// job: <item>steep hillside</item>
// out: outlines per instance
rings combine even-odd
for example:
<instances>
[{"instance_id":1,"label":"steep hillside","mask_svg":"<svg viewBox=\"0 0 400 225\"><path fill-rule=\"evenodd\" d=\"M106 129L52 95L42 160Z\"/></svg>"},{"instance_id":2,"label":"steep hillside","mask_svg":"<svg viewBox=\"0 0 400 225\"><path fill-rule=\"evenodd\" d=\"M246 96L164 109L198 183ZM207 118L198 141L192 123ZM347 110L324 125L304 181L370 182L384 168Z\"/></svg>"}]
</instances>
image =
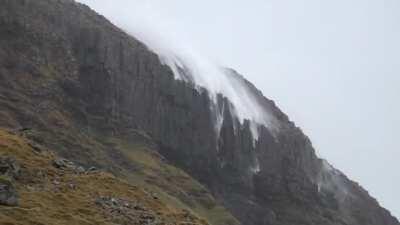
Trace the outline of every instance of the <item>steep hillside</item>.
<instances>
[{"instance_id":1,"label":"steep hillside","mask_svg":"<svg viewBox=\"0 0 400 225\"><path fill-rule=\"evenodd\" d=\"M397 221L359 186L326 162L317 157L310 141L278 108L250 83L230 68L225 71L229 80L240 86L269 116L271 124L255 124L249 120L242 120L236 116L235 102L227 96L218 93L212 100L209 90L197 86L190 79L176 80L176 70L189 79L194 74L183 66L174 67L162 63L157 55L136 39L128 35L88 8L71 0L1 0L0 17L0 126L12 130L22 130L26 138L47 148L56 150L57 154L83 166L95 166L131 183L155 190L163 201L176 207L189 209L212 224L275 225L303 224L350 225L399 225ZM86 187L97 184L89 182Z\"/></svg>"},{"instance_id":2,"label":"steep hillside","mask_svg":"<svg viewBox=\"0 0 400 225\"><path fill-rule=\"evenodd\" d=\"M0 130L0 157L1 177L0 184L16 189L9 194L18 200L13 202L9 201L13 207L0 206L0 224L7 224L83 224L180 224L192 224L205 225L209 223L200 219L187 210L173 206L164 202L153 192L130 184L108 173L92 169L86 170L82 167L76 165L72 162L59 158L52 152L44 149L19 135ZM1 196L0 201L6 199Z\"/></svg>"}]
</instances>

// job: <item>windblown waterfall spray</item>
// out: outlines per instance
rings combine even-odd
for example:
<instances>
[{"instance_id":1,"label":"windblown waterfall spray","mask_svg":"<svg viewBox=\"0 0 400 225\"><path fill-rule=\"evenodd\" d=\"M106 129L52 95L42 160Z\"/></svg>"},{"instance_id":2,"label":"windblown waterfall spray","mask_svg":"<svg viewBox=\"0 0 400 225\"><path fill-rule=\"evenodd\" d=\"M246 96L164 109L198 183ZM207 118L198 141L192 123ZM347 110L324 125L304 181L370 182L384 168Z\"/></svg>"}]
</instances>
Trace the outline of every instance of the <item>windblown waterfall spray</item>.
<instances>
[{"instance_id":1,"label":"windblown waterfall spray","mask_svg":"<svg viewBox=\"0 0 400 225\"><path fill-rule=\"evenodd\" d=\"M242 123L246 120L250 120L250 127L254 140L258 139L258 129L261 124L271 129L272 115L262 106L237 74L233 74L232 71L217 65L203 57L196 51L186 44L191 42L186 40L176 30L151 4L144 3L133 9L128 12L121 12L119 17L110 18L116 24L142 42L146 44L148 48L158 55L162 63L169 66L177 79L183 80L194 84L199 90L203 88L207 90L214 105L211 111L216 114L215 128L218 136L223 122L223 107L230 107L231 114ZM230 100L231 105L218 108L217 97L220 94ZM107 10L113 10L113 7L108 7ZM111 12L103 12L107 14Z\"/></svg>"}]
</instances>

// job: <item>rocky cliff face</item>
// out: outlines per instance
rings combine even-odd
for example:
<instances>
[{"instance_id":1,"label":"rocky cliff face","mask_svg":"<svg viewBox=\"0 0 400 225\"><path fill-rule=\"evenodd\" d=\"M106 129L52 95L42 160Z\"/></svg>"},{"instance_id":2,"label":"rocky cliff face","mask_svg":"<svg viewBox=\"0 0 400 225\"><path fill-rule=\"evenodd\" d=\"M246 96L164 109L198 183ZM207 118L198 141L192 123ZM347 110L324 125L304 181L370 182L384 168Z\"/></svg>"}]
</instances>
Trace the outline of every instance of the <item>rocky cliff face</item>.
<instances>
[{"instance_id":1,"label":"rocky cliff face","mask_svg":"<svg viewBox=\"0 0 400 225\"><path fill-rule=\"evenodd\" d=\"M243 225L287 225L291 224L364 225L396 225L400 223L384 209L361 187L324 161L317 157L310 141L280 110L257 89L233 70L227 70L232 78L241 83L271 115L276 129L260 124L257 128L259 138L255 139L251 121L247 120L242 121L233 115L232 102L226 96L217 95L217 101L212 101L207 90L195 87L193 83L176 79L172 69L160 62L160 58L139 41L131 37L85 6L70 0L1 0L0 19L0 126L15 129L30 127L37 132L31 137L43 145L58 149L60 155L83 164L95 164L118 175L123 169L135 174L135 166L118 150L102 142L102 137L112 137L131 142L143 142L143 136L151 138L153 147L169 162L181 168L208 188L219 203L223 204ZM217 133L215 128L217 121L221 123Z\"/></svg>"}]
</instances>

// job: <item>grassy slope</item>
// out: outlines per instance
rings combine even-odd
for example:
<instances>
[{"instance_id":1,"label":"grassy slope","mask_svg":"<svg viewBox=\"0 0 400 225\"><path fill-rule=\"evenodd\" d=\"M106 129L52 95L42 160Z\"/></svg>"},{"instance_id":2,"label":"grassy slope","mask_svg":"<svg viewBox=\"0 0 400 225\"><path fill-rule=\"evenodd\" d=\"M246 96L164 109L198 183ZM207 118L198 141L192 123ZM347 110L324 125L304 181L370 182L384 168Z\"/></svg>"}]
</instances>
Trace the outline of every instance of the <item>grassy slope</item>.
<instances>
[{"instance_id":1,"label":"grassy slope","mask_svg":"<svg viewBox=\"0 0 400 225\"><path fill-rule=\"evenodd\" d=\"M77 174L71 171L60 170L53 167L52 163L56 156L52 152L46 151L39 153L35 152L24 137L0 130L0 156L14 156L22 167L22 173L16 184L20 197L20 207L8 207L0 206L0 220L2 224L124 224L128 222L107 214L95 202L97 198L104 196L126 199L138 203L143 206L160 221L170 224L180 224L185 221L191 224L208 224L206 220L200 219L198 215L203 216L213 224L233 224L238 223L224 209L215 204L214 200L202 186L180 170L165 163L159 155L149 149L122 143L117 139L110 139L104 140L116 148L125 149L124 154L139 168L136 173L124 172L126 181L105 172L98 172L91 174ZM188 212L191 216L189 222L187 216ZM153 198L155 193L158 198ZM181 200L187 198L187 202Z\"/></svg>"},{"instance_id":2,"label":"grassy slope","mask_svg":"<svg viewBox=\"0 0 400 225\"><path fill-rule=\"evenodd\" d=\"M179 207L183 207L194 212L207 220L212 224L234 225L239 223L225 208L219 205L206 188L183 171L165 162L165 159L155 151L151 150L146 147L125 142L118 139L109 138L105 141L118 149L132 162L138 167L138 173L126 173L127 179L136 183L139 182L144 186L161 194L160 197L170 204Z\"/></svg>"}]
</instances>

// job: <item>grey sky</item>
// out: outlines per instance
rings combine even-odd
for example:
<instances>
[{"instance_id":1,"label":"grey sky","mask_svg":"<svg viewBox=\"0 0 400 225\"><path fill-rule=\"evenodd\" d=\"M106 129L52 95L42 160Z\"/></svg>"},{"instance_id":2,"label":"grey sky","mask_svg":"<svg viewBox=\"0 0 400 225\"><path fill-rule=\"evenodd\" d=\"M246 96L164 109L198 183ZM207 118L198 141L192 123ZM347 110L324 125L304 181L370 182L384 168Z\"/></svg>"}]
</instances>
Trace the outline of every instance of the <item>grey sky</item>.
<instances>
[{"instance_id":1,"label":"grey sky","mask_svg":"<svg viewBox=\"0 0 400 225\"><path fill-rule=\"evenodd\" d=\"M398 160L400 156L400 76L400 0L337 0L333 1L311 0L221 0L217 1L207 0L200 1L166 0L81 0L125 28L135 26L145 29L149 27L158 32L157 38L167 36L166 42L186 42L195 50L219 63L236 69L263 91L266 96L274 100L311 138L320 156L327 159L335 166L357 181L395 215L400 218L400 164Z\"/></svg>"}]
</instances>

